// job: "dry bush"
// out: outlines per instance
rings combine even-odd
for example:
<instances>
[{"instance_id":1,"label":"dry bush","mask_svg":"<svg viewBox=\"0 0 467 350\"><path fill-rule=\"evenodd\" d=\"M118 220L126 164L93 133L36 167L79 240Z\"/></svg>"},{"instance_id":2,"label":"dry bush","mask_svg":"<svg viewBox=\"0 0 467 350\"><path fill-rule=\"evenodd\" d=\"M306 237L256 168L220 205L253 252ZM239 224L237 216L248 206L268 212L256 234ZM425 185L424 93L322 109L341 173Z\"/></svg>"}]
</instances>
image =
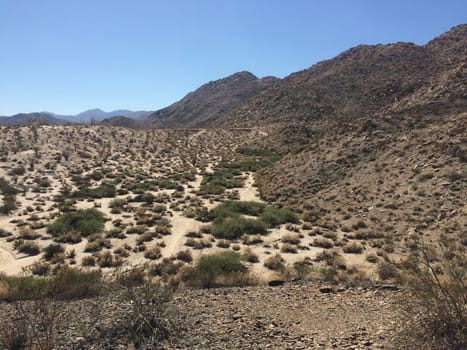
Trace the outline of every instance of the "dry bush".
<instances>
[{"instance_id":1,"label":"dry bush","mask_svg":"<svg viewBox=\"0 0 467 350\"><path fill-rule=\"evenodd\" d=\"M407 287L398 300L401 318L401 327L396 339L401 349L422 349L461 350L467 348L467 256L465 248L453 241L442 239L443 254L439 262L434 263L427 253L429 251L422 242L422 247L419 255L407 271L406 277L407 281Z\"/></svg>"},{"instance_id":2,"label":"dry bush","mask_svg":"<svg viewBox=\"0 0 467 350\"><path fill-rule=\"evenodd\" d=\"M285 233L281 238L281 242L283 243L287 243L292 245L296 245L299 244L302 237L300 234L296 233L295 234L289 233Z\"/></svg>"},{"instance_id":3,"label":"dry bush","mask_svg":"<svg viewBox=\"0 0 467 350\"><path fill-rule=\"evenodd\" d=\"M364 248L360 243L354 242L352 242L346 245L342 248L344 253L351 254L360 254L363 252Z\"/></svg>"},{"instance_id":4,"label":"dry bush","mask_svg":"<svg viewBox=\"0 0 467 350\"><path fill-rule=\"evenodd\" d=\"M144 256L146 259L155 260L159 259L162 256L160 247L156 245L150 249L145 251Z\"/></svg>"},{"instance_id":5,"label":"dry bush","mask_svg":"<svg viewBox=\"0 0 467 350\"><path fill-rule=\"evenodd\" d=\"M189 263L193 261L193 258L190 250L188 248L187 250L181 251L178 252L176 256L177 259L185 262Z\"/></svg>"},{"instance_id":6,"label":"dry bush","mask_svg":"<svg viewBox=\"0 0 467 350\"><path fill-rule=\"evenodd\" d=\"M65 316L63 308L54 300L47 298L39 298L29 301L20 300L12 302L12 307L10 312L4 316L0 330L0 348L8 350L25 349L30 349L51 350L56 348L57 344L56 334L60 328L63 317Z\"/></svg>"},{"instance_id":7,"label":"dry bush","mask_svg":"<svg viewBox=\"0 0 467 350\"><path fill-rule=\"evenodd\" d=\"M175 288L152 283L149 280L145 279L142 284L136 287L125 288L125 292L122 293L120 302L130 305L130 307L121 318L112 325L113 331L117 334L119 338L123 337L127 339L128 343L133 345L136 349L147 348L154 348L161 340L169 338L177 333L177 328L166 311L167 302L172 298Z\"/></svg>"},{"instance_id":8,"label":"dry bush","mask_svg":"<svg viewBox=\"0 0 467 350\"><path fill-rule=\"evenodd\" d=\"M256 253L255 254L251 248L247 247L248 248L245 248L243 252L243 256L244 256L246 261L252 263L258 263L259 261L258 255Z\"/></svg>"},{"instance_id":9,"label":"dry bush","mask_svg":"<svg viewBox=\"0 0 467 350\"><path fill-rule=\"evenodd\" d=\"M282 272L286 270L286 268L284 264L284 260L280 254L276 254L276 255L270 257L264 262L264 266L267 268L271 270L278 271L282 271Z\"/></svg>"},{"instance_id":10,"label":"dry bush","mask_svg":"<svg viewBox=\"0 0 467 350\"><path fill-rule=\"evenodd\" d=\"M313 242L313 246L321 247L322 248L329 249L333 247L334 245L333 241L329 239L321 237L317 238L315 238Z\"/></svg>"},{"instance_id":11,"label":"dry bush","mask_svg":"<svg viewBox=\"0 0 467 350\"><path fill-rule=\"evenodd\" d=\"M283 253L289 253L296 254L298 250L296 245L288 244L289 243L285 243L281 245L280 252Z\"/></svg>"}]
</instances>

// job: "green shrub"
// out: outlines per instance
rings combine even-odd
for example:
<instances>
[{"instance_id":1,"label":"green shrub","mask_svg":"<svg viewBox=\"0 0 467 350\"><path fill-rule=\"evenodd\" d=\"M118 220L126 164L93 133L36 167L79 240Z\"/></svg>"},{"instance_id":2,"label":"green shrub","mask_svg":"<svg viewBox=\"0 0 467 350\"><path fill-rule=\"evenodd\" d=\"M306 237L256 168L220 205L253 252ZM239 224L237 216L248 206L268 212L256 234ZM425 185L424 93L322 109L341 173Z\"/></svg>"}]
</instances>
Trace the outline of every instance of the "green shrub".
<instances>
[{"instance_id":1,"label":"green shrub","mask_svg":"<svg viewBox=\"0 0 467 350\"><path fill-rule=\"evenodd\" d=\"M79 189L79 191L75 192L74 195L75 197L86 198L97 198L95 199L104 198L112 198L116 196L116 189L114 185L112 184L104 183L96 187L91 188L86 186Z\"/></svg>"},{"instance_id":2,"label":"green shrub","mask_svg":"<svg viewBox=\"0 0 467 350\"><path fill-rule=\"evenodd\" d=\"M105 219L104 214L95 209L86 209L73 212L65 213L48 226L47 231L50 234L55 237L72 232L73 231L78 232L82 236L88 236L94 233L101 232L104 228Z\"/></svg>"},{"instance_id":3,"label":"green shrub","mask_svg":"<svg viewBox=\"0 0 467 350\"><path fill-rule=\"evenodd\" d=\"M271 207L267 207L261 215L260 220L264 222L268 227L276 227L281 224L290 223L298 224L299 222L298 216L292 211L288 209L284 208Z\"/></svg>"},{"instance_id":4,"label":"green shrub","mask_svg":"<svg viewBox=\"0 0 467 350\"><path fill-rule=\"evenodd\" d=\"M219 222L220 221L215 222L212 228L212 234L217 238L231 239L236 239L240 238L244 234L266 234L267 230L265 224L259 220L253 219L248 219L238 216L230 218L231 217L226 218Z\"/></svg>"},{"instance_id":5,"label":"green shrub","mask_svg":"<svg viewBox=\"0 0 467 350\"><path fill-rule=\"evenodd\" d=\"M266 205L262 203L258 202L248 201L228 201L219 205L211 210L209 214L209 219L223 218L239 214L255 216L259 216L265 211Z\"/></svg>"},{"instance_id":6,"label":"green shrub","mask_svg":"<svg viewBox=\"0 0 467 350\"><path fill-rule=\"evenodd\" d=\"M31 276L7 276L0 273L0 283L4 286L6 286L6 293L2 294L2 299L7 301L20 300L24 300L37 299L42 298L46 296L48 292L48 280L44 278L35 277Z\"/></svg>"},{"instance_id":7,"label":"green shrub","mask_svg":"<svg viewBox=\"0 0 467 350\"><path fill-rule=\"evenodd\" d=\"M209 255L205 255L200 258L196 264L194 269L196 273L195 276L195 284L199 283L202 288L209 288L217 286L216 282L220 276L233 274L236 273L242 273L246 271L246 267L242 264L242 255L235 252L223 252Z\"/></svg>"}]
</instances>

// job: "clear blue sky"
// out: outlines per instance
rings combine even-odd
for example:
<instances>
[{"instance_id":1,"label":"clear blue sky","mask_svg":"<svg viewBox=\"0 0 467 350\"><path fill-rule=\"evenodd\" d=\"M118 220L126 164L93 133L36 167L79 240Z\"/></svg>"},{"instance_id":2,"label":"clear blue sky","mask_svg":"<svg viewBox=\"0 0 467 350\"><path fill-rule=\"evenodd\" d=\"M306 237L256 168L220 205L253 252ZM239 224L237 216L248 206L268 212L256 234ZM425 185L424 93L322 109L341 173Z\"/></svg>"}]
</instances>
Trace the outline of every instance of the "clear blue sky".
<instances>
[{"instance_id":1,"label":"clear blue sky","mask_svg":"<svg viewBox=\"0 0 467 350\"><path fill-rule=\"evenodd\" d=\"M467 22L467 0L459 0L201 0L0 0L0 115L11 115L19 112L50 111L60 114L74 114L90 108L98 107L108 111L122 108L136 110L155 110L174 102L204 83L245 69L259 76L273 75L281 77L308 67L320 60L331 58L344 50L361 43L370 44L408 41L421 44L459 24Z\"/></svg>"}]
</instances>

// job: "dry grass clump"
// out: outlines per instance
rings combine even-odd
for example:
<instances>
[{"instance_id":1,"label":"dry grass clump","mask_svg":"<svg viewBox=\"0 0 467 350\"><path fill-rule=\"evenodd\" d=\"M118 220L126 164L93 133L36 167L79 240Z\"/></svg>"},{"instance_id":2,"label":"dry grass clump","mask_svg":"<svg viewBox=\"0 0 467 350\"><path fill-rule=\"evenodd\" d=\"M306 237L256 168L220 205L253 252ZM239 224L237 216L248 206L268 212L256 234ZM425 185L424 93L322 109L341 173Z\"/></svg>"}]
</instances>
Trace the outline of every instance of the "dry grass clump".
<instances>
[{"instance_id":1,"label":"dry grass clump","mask_svg":"<svg viewBox=\"0 0 467 350\"><path fill-rule=\"evenodd\" d=\"M296 245L299 244L302 237L302 235L298 233L285 233L281 238L281 242L283 243L287 243L292 245Z\"/></svg>"},{"instance_id":2,"label":"dry grass clump","mask_svg":"<svg viewBox=\"0 0 467 350\"><path fill-rule=\"evenodd\" d=\"M17 240L14 244L14 248L19 251L18 252L26 254L32 256L38 255L41 251L41 250L38 244L30 241Z\"/></svg>"},{"instance_id":3,"label":"dry grass clump","mask_svg":"<svg viewBox=\"0 0 467 350\"><path fill-rule=\"evenodd\" d=\"M314 239L312 245L315 246L326 249L329 249L333 247L334 245L333 241L329 239L323 237L319 237Z\"/></svg>"},{"instance_id":4,"label":"dry grass clump","mask_svg":"<svg viewBox=\"0 0 467 350\"><path fill-rule=\"evenodd\" d=\"M354 242L352 242L342 247L344 253L351 254L360 254L363 252L364 248L360 243Z\"/></svg>"},{"instance_id":5,"label":"dry grass clump","mask_svg":"<svg viewBox=\"0 0 467 350\"><path fill-rule=\"evenodd\" d=\"M162 257L161 250L161 248L157 245L151 248L146 250L144 254L145 259L156 260Z\"/></svg>"},{"instance_id":6,"label":"dry grass clump","mask_svg":"<svg viewBox=\"0 0 467 350\"><path fill-rule=\"evenodd\" d=\"M258 263L259 261L258 255L255 253L254 253L252 249L248 247L246 247L243 252L243 256L244 256L246 261L252 263Z\"/></svg>"},{"instance_id":7,"label":"dry grass clump","mask_svg":"<svg viewBox=\"0 0 467 350\"><path fill-rule=\"evenodd\" d=\"M184 262L191 263L193 260L193 258L190 250L188 249L187 249L183 251L179 251L176 255L176 258Z\"/></svg>"},{"instance_id":8,"label":"dry grass clump","mask_svg":"<svg viewBox=\"0 0 467 350\"><path fill-rule=\"evenodd\" d=\"M270 257L264 262L264 266L269 269L275 271L284 271L285 269L284 260L280 254L276 254L276 255Z\"/></svg>"},{"instance_id":9,"label":"dry grass clump","mask_svg":"<svg viewBox=\"0 0 467 350\"><path fill-rule=\"evenodd\" d=\"M281 245L280 252L283 253L290 253L295 254L299 251L298 250L297 246L292 244L285 243Z\"/></svg>"}]
</instances>

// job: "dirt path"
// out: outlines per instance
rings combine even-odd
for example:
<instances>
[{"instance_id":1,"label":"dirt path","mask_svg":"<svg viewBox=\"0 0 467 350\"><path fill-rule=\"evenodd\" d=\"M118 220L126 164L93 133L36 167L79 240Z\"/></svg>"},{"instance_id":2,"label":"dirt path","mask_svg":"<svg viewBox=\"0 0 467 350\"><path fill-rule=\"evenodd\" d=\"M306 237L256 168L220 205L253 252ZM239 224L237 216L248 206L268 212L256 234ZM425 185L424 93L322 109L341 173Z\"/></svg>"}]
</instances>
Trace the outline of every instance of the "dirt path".
<instances>
[{"instance_id":1,"label":"dirt path","mask_svg":"<svg viewBox=\"0 0 467 350\"><path fill-rule=\"evenodd\" d=\"M202 223L192 219L184 217L181 212L175 212L171 220L172 226L172 233L170 236L166 236L164 239L166 246L162 250L163 256L168 257L174 255L181 250L183 250L183 243L185 234L191 231L197 231L202 224Z\"/></svg>"},{"instance_id":2,"label":"dirt path","mask_svg":"<svg viewBox=\"0 0 467 350\"><path fill-rule=\"evenodd\" d=\"M259 193L256 187L253 186L254 182L254 180L253 173L248 173L248 176L243 187L239 189L238 190L240 196L240 200L243 201L252 201L263 202L260 198Z\"/></svg>"}]
</instances>

